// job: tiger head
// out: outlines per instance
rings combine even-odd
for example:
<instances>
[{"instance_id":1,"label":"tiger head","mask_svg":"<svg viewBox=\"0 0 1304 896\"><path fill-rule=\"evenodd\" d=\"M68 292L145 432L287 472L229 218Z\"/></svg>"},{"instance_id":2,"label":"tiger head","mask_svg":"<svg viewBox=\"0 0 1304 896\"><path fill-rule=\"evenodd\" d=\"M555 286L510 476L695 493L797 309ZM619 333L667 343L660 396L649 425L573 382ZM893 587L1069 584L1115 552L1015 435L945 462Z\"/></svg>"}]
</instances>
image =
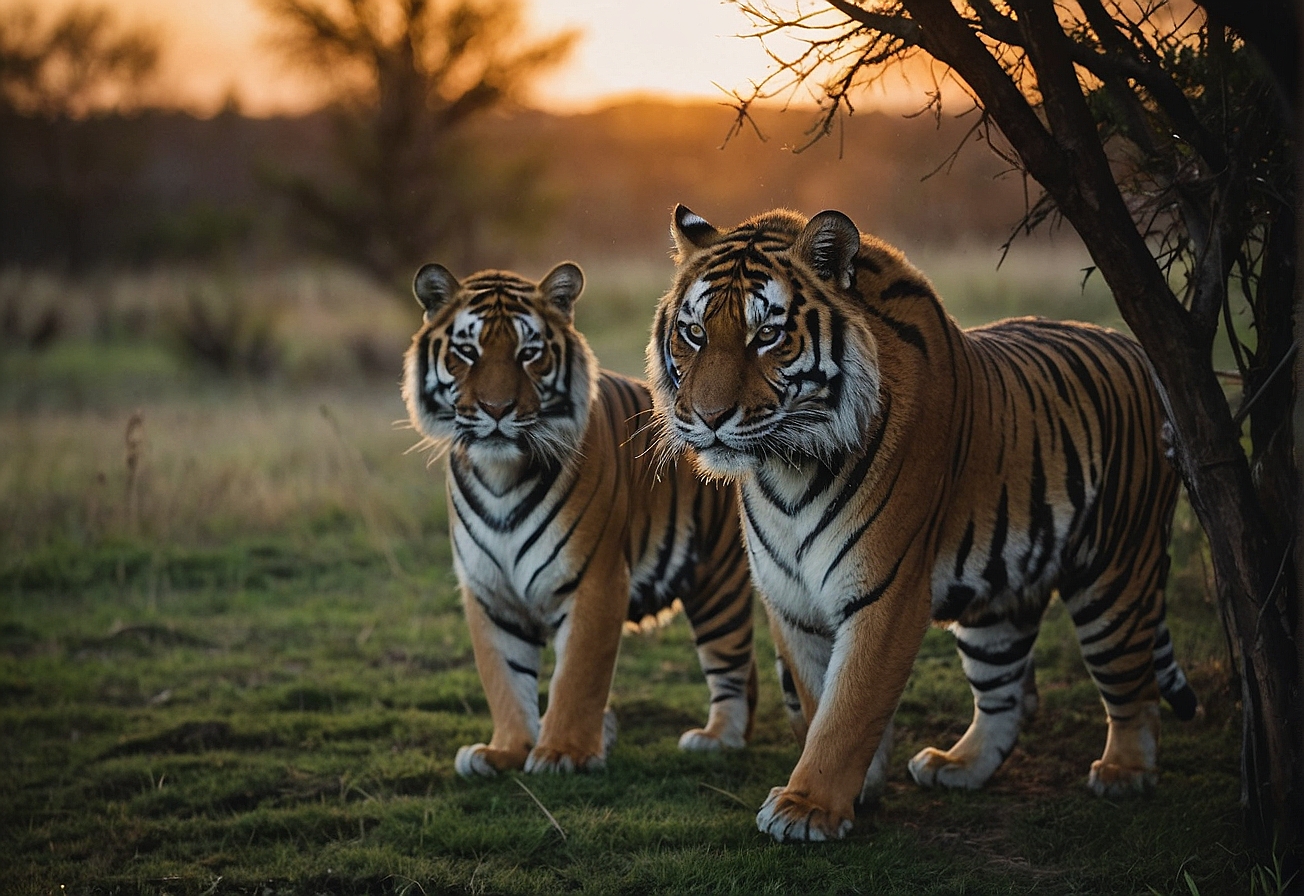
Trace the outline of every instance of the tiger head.
<instances>
[{"instance_id":1,"label":"tiger head","mask_svg":"<svg viewBox=\"0 0 1304 896\"><path fill-rule=\"evenodd\" d=\"M573 326L573 306L583 287L584 275L576 264L565 262L555 267L537 284L509 271L482 271L460 282L440 264L423 265L414 279L414 293L424 309L424 321L405 357L403 396L414 426L431 441L464 449L471 457L487 461L569 461L583 439L596 386L597 364L587 343Z\"/></svg>"},{"instance_id":2,"label":"tiger head","mask_svg":"<svg viewBox=\"0 0 1304 896\"><path fill-rule=\"evenodd\" d=\"M682 205L675 208L672 227L678 267L675 283L658 305L647 357L655 408L665 439L674 450L692 449L705 473L734 479L773 458L789 465L825 459L862 443L881 402L877 348L856 290L856 261L862 238L854 223L839 211L824 211L810 220L787 210L768 212L723 233Z\"/></svg>"}]
</instances>

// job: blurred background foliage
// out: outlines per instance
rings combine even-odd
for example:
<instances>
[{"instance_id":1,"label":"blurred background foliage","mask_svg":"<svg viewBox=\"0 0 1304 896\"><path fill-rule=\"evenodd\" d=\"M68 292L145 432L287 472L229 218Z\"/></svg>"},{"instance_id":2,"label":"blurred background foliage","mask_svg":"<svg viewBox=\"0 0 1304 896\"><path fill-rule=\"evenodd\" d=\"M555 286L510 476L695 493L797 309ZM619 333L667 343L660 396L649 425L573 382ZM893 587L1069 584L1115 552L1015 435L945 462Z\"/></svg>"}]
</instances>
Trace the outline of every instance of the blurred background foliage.
<instances>
[{"instance_id":1,"label":"blurred background foliage","mask_svg":"<svg viewBox=\"0 0 1304 896\"><path fill-rule=\"evenodd\" d=\"M72 6L59 15L24 2L0 5L0 446L0 508L22 524L0 530L0 551L66 542L85 546L146 529L120 529L122 513L105 519L92 495L121 470L121 433L139 410L149 434L141 466L175 495L169 509L144 501L172 521L152 531L187 544L241 528L275 532L304 493L268 499L286 512L255 512L249 496L276 492L280 447L299 438L302 420L279 430L269 408L334 406L372 465L406 464L419 491L430 481L419 460L400 456L416 439L392 424L405 416L397 391L401 355L420 317L407 284L419 263L439 260L461 277L483 267L514 268L536 277L564 258L579 262L589 275L577 319L604 365L638 377L652 310L671 278L669 214L682 201L722 227L774 206L843 209L863 228L902 245L935 282L964 325L1025 312L1119 324L1113 305L1071 230L1020 237L1002 263L1001 247L1030 207L1027 185L981 145L969 119L865 112L842 119L840 136L809 145L810 109L756 106L741 133L730 105L633 99L570 115L529 108L530 85L566 58L575 34L529 35L519 3L484 0L262 0L272 28L267 51L318 77L330 99L321 109L297 116L252 117L234 96L206 118L166 106L158 66L166 36L139 25L124 25L107 6ZM228 420L225 433L244 432L237 419L267 419L240 463L210 455L208 418ZM177 522L186 513L211 517L229 500L227 523ZM309 413L311 440L322 445L322 420ZM78 425L99 436L73 440Z\"/></svg>"},{"instance_id":2,"label":"blurred background foliage","mask_svg":"<svg viewBox=\"0 0 1304 896\"><path fill-rule=\"evenodd\" d=\"M530 83L565 59L574 34L526 39L517 3L354 0L341 6L302 0L266 0L282 55L330 84L334 99L318 112L295 117L252 118L242 115L237 96L216 116L201 118L153 103L160 37L120 26L106 8L78 7L51 21L21 3L0 9L0 263L80 273L181 261L255 266L323 256L342 260L405 292L410 269L436 256L454 269L545 262L556 256L657 259L666 253L669 209L682 200L723 225L781 203L808 211L835 204L872 232L909 244L944 244L1004 237L1025 210L1024 184L1017 178L999 179L1002 164L981 151L950 156L969 132L965 122L867 112L845 120L845 134L796 155L810 118L802 111L759 110L757 126L726 141L734 114L722 105L630 101L584 114L549 114L523 105Z\"/></svg>"}]
</instances>

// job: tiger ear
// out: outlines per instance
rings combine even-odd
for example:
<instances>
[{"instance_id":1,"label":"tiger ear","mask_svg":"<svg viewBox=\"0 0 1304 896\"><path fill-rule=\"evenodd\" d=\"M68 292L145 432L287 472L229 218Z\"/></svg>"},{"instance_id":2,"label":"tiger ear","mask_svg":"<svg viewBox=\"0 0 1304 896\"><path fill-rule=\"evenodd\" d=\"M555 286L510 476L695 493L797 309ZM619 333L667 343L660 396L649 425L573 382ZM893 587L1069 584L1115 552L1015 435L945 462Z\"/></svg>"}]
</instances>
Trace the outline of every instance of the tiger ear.
<instances>
[{"instance_id":1,"label":"tiger ear","mask_svg":"<svg viewBox=\"0 0 1304 896\"><path fill-rule=\"evenodd\" d=\"M794 243L794 253L813 269L823 279L836 281L844 288L849 288L854 277L853 261L860 247L860 234L858 228L849 217L838 211L826 210L813 217Z\"/></svg>"},{"instance_id":2,"label":"tiger ear","mask_svg":"<svg viewBox=\"0 0 1304 896\"><path fill-rule=\"evenodd\" d=\"M459 288L459 284L455 277L442 265L431 263L421 267L414 278L413 288L414 294L425 311L424 319L429 322L437 310L451 300Z\"/></svg>"},{"instance_id":3,"label":"tiger ear","mask_svg":"<svg viewBox=\"0 0 1304 896\"><path fill-rule=\"evenodd\" d=\"M677 253L676 262L681 262L699 250L707 248L719 240L721 234L710 223L681 204L677 204L673 213L671 230Z\"/></svg>"},{"instance_id":4,"label":"tiger ear","mask_svg":"<svg viewBox=\"0 0 1304 896\"><path fill-rule=\"evenodd\" d=\"M539 284L539 292L565 314L568 320L573 317L573 306L584 286L584 275L579 266L571 262L563 262L552 269Z\"/></svg>"}]
</instances>

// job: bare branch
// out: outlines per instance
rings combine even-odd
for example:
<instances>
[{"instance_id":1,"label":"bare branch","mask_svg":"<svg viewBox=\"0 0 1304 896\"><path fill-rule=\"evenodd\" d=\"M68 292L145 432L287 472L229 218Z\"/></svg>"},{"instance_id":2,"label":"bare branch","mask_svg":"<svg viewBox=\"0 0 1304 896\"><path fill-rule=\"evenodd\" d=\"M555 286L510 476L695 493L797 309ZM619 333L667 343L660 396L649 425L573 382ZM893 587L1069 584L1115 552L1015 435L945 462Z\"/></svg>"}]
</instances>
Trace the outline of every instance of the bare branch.
<instances>
[{"instance_id":1,"label":"bare branch","mask_svg":"<svg viewBox=\"0 0 1304 896\"><path fill-rule=\"evenodd\" d=\"M1219 144L1198 119L1186 97L1157 61L1158 55L1149 44L1143 31L1134 24L1131 29L1133 41L1125 40L1119 30L1117 21L1107 13L1097 0L1078 0L1092 28L1107 51L1106 55L1081 51L1074 59L1103 80L1105 74L1117 75L1135 80L1144 87L1160 106L1176 131L1203 157L1214 171L1226 167L1227 159Z\"/></svg>"},{"instance_id":2,"label":"bare branch","mask_svg":"<svg viewBox=\"0 0 1304 896\"><path fill-rule=\"evenodd\" d=\"M872 12L845 0L826 0L830 5L849 18L877 32L893 35L904 44L918 47L920 38L919 26L909 18Z\"/></svg>"}]
</instances>

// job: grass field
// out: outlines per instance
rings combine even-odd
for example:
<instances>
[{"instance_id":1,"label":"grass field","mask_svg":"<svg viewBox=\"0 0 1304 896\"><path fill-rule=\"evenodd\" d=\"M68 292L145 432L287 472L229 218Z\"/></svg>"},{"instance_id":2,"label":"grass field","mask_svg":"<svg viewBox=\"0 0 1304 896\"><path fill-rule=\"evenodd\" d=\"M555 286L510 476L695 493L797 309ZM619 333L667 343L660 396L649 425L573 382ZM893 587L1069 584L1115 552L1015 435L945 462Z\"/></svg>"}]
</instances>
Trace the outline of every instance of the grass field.
<instances>
[{"instance_id":1,"label":"grass field","mask_svg":"<svg viewBox=\"0 0 1304 896\"><path fill-rule=\"evenodd\" d=\"M756 736L746 751L722 756L683 755L675 747L679 732L705 718L706 693L684 621L624 641L612 700L622 731L604 774L463 781L452 772L455 749L491 732L451 572L441 470L409 450L417 438L399 424L398 358L420 314L340 272L305 270L237 278L183 270L117 278L95 290L36 276L3 275L0 293L21 298L18 333L52 307L64 316L57 339L39 349L11 340L0 354L0 756L0 892L29 894L606 893L1191 893L1248 893L1251 879L1238 816L1239 720L1200 535L1185 508L1178 514L1169 614L1179 656L1207 708L1202 720L1180 724L1164 709L1161 783L1151 795L1115 803L1088 794L1085 773L1103 745L1105 722L1061 606L1053 603L1036 650L1043 707L994 781L981 793L924 792L909 782L904 763L922 745L948 746L966 728L972 705L948 633L930 632L901 706L888 793L842 844L776 846L756 832L753 815L770 787L783 782L799 754L783 718L764 624L759 624L762 689ZM928 269L964 323L1027 310L1067 317L1109 317L1108 297L1078 292L1079 272L1068 262L991 272L991 259L939 258ZM607 366L638 373L651 307L669 272L665 265L592 268L578 320ZM231 349L227 363L203 353L199 307Z\"/></svg>"}]
</instances>

